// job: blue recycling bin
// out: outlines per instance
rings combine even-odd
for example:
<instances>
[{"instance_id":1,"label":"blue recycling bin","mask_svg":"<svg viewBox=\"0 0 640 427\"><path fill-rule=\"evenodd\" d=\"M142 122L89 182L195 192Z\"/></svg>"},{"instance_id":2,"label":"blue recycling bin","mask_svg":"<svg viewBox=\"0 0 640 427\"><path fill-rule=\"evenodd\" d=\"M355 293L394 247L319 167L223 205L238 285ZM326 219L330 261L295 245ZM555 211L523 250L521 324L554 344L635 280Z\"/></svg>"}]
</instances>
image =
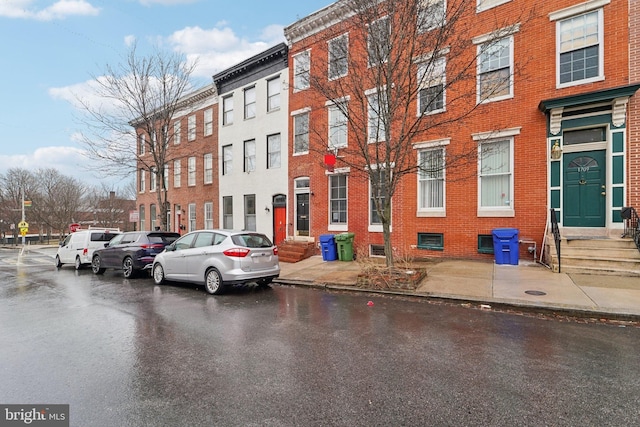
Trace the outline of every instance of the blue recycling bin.
<instances>
[{"instance_id":1,"label":"blue recycling bin","mask_svg":"<svg viewBox=\"0 0 640 427\"><path fill-rule=\"evenodd\" d=\"M323 261L334 261L338 259L336 241L335 243L334 235L330 234L325 234L319 236Z\"/></svg>"},{"instance_id":2,"label":"blue recycling bin","mask_svg":"<svg viewBox=\"0 0 640 427\"><path fill-rule=\"evenodd\" d=\"M518 265L519 259L519 230L510 228L493 229L492 231L495 261L496 264L505 264Z\"/></svg>"}]
</instances>

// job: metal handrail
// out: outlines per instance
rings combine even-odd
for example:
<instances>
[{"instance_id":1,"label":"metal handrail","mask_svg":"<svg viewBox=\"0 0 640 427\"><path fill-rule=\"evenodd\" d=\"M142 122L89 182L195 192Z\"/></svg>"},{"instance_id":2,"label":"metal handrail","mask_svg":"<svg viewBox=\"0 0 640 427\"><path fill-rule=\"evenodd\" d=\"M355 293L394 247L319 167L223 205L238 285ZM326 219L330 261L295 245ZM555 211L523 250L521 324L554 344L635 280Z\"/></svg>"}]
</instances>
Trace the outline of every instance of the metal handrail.
<instances>
[{"instance_id":1,"label":"metal handrail","mask_svg":"<svg viewBox=\"0 0 640 427\"><path fill-rule=\"evenodd\" d=\"M634 207L622 207L620 214L624 223L624 232L622 237L630 237L634 240L635 244L640 252L640 223L638 213Z\"/></svg>"},{"instance_id":2,"label":"metal handrail","mask_svg":"<svg viewBox=\"0 0 640 427\"><path fill-rule=\"evenodd\" d=\"M551 225L551 230L553 234L555 243L558 261L558 273L562 272L561 271L561 249L560 245L561 239L556 212L555 209L550 209Z\"/></svg>"}]
</instances>

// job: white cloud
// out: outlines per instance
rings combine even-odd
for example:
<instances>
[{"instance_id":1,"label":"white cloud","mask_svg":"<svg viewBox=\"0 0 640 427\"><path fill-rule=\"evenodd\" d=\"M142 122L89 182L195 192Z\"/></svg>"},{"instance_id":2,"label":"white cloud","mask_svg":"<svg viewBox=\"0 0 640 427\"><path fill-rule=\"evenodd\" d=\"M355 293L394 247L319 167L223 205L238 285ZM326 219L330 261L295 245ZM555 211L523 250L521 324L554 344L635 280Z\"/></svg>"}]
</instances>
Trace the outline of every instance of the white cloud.
<instances>
[{"instance_id":1,"label":"white cloud","mask_svg":"<svg viewBox=\"0 0 640 427\"><path fill-rule=\"evenodd\" d=\"M156 4L164 5L166 6L177 5L194 3L200 0L140 0L140 3L145 6L150 6Z\"/></svg>"},{"instance_id":2,"label":"white cloud","mask_svg":"<svg viewBox=\"0 0 640 427\"><path fill-rule=\"evenodd\" d=\"M228 27L226 22L222 21L218 23L216 27L209 29L205 29L198 27L187 27L174 33L166 38L166 42L175 50L185 55L189 61L198 60L198 66L194 73L196 77L210 77L217 72L234 65L284 40L283 27L279 25L270 25L263 30L258 40L254 41L238 37L232 29Z\"/></svg>"},{"instance_id":3,"label":"white cloud","mask_svg":"<svg viewBox=\"0 0 640 427\"><path fill-rule=\"evenodd\" d=\"M44 21L48 21L60 19L64 19L69 16L94 16L99 14L100 9L83 0L60 0L45 8L38 9L33 6L34 0L3 0L0 3L0 16L12 18L32 19Z\"/></svg>"},{"instance_id":4,"label":"white cloud","mask_svg":"<svg viewBox=\"0 0 640 427\"><path fill-rule=\"evenodd\" d=\"M132 35L128 35L124 37L124 42L127 47L131 47L136 41L137 40L136 36Z\"/></svg>"}]
</instances>

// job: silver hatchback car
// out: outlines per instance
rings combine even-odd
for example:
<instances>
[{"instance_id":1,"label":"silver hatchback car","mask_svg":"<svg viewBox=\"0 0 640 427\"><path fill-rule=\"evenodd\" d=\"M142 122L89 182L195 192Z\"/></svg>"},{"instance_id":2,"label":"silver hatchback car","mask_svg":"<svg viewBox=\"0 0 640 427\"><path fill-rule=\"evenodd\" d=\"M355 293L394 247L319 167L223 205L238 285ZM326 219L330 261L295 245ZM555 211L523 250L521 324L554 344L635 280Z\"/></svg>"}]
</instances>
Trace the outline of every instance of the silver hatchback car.
<instances>
[{"instance_id":1,"label":"silver hatchback car","mask_svg":"<svg viewBox=\"0 0 640 427\"><path fill-rule=\"evenodd\" d=\"M248 231L210 230L201 230L188 233L166 247L164 251L155 256L152 269L152 276L156 285L162 284L165 280L203 284L209 294L220 294L225 286L253 282L264 287L280 274L278 249L264 234Z\"/></svg>"}]
</instances>

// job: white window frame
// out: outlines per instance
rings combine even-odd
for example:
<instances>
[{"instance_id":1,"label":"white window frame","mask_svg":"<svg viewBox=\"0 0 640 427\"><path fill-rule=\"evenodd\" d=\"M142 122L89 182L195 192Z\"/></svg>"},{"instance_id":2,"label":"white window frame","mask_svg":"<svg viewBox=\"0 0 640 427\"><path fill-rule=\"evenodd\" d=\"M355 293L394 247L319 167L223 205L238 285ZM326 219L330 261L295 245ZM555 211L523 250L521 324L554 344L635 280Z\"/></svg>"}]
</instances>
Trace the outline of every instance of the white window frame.
<instances>
[{"instance_id":1,"label":"white window frame","mask_svg":"<svg viewBox=\"0 0 640 427\"><path fill-rule=\"evenodd\" d=\"M222 122L223 126L225 126L233 124L234 118L234 99L232 95L222 97Z\"/></svg>"},{"instance_id":2,"label":"white window frame","mask_svg":"<svg viewBox=\"0 0 640 427\"><path fill-rule=\"evenodd\" d=\"M471 135L478 144L478 158L477 169L478 173L477 192L477 217L515 217L514 190L514 160L515 136L520 134L520 127L496 131L479 133ZM482 177L496 176L497 174L490 174L482 171L482 148L484 144L507 142L509 147L509 172L501 172L502 175L509 175L509 194L503 195L507 199L508 205L492 206L482 206Z\"/></svg>"},{"instance_id":3,"label":"white window frame","mask_svg":"<svg viewBox=\"0 0 640 427\"><path fill-rule=\"evenodd\" d=\"M279 110L281 106L281 92L282 86L280 82L280 75L276 76L267 80L267 112L270 112Z\"/></svg>"},{"instance_id":4,"label":"white window frame","mask_svg":"<svg viewBox=\"0 0 640 427\"><path fill-rule=\"evenodd\" d=\"M310 86L310 72L311 54L311 50L309 49L292 56L293 58L293 76L294 80L293 89L293 93L308 89Z\"/></svg>"},{"instance_id":5,"label":"white window frame","mask_svg":"<svg viewBox=\"0 0 640 427\"><path fill-rule=\"evenodd\" d=\"M339 173L328 174L328 231L348 231L348 208L349 204L348 193L348 173L339 172ZM345 221L343 222L339 220L335 221L333 217L334 211L334 202L338 202L343 201L345 202ZM344 197L334 197L333 190L334 190L333 183L333 179L344 177ZM338 214L341 212L338 208Z\"/></svg>"},{"instance_id":6,"label":"white window frame","mask_svg":"<svg viewBox=\"0 0 640 427\"><path fill-rule=\"evenodd\" d=\"M556 21L556 87L561 88L568 87L605 80L604 69L604 58L605 54L604 47L604 16L602 7L610 2L610 0L592 0L551 13L549 17L551 21ZM561 69L560 58L562 54L580 50L598 44L598 75L588 78L561 83ZM598 28L597 35L597 43L593 43L572 49L569 49L565 52L562 51L562 34L561 30L563 23L592 13L597 13L597 24Z\"/></svg>"},{"instance_id":7,"label":"white window frame","mask_svg":"<svg viewBox=\"0 0 640 427\"><path fill-rule=\"evenodd\" d=\"M257 209L256 203L257 203L255 194L248 194L244 196L243 202L244 204L244 230L255 231L257 230L257 217L256 213ZM251 212L251 200L253 204L253 212Z\"/></svg>"},{"instance_id":8,"label":"white window frame","mask_svg":"<svg viewBox=\"0 0 640 427\"><path fill-rule=\"evenodd\" d=\"M244 120L252 119L256 117L256 110L257 106L256 101L257 97L255 85L244 89L243 93L244 107Z\"/></svg>"},{"instance_id":9,"label":"white window frame","mask_svg":"<svg viewBox=\"0 0 640 427\"><path fill-rule=\"evenodd\" d=\"M505 32L504 37L496 38L495 33L483 36L477 37L473 39L474 44L477 44L477 80L476 84L477 104L481 104L486 103L509 99L514 97L514 39L513 34L519 30L519 25L517 25L505 30L500 30L500 33ZM481 91L482 76L497 72L508 67L509 77L509 90L507 94L484 97ZM503 66L499 62L498 67L491 68L487 70L483 71L483 65L492 61L483 61L483 57L489 50L506 40L508 43L508 47L509 63L507 67Z\"/></svg>"},{"instance_id":10,"label":"white window frame","mask_svg":"<svg viewBox=\"0 0 640 427\"><path fill-rule=\"evenodd\" d=\"M385 87L381 89L372 89L365 92L367 103L367 117L368 123L367 128L368 142L371 143L385 141L386 135L386 126L380 115L380 110L388 107L388 105L381 107L379 102L381 99L383 104L387 104L386 99L386 94Z\"/></svg>"},{"instance_id":11,"label":"white window frame","mask_svg":"<svg viewBox=\"0 0 640 427\"><path fill-rule=\"evenodd\" d=\"M204 184L213 184L213 153L206 153L203 157L203 170L204 174L203 179Z\"/></svg>"},{"instance_id":12,"label":"white window frame","mask_svg":"<svg viewBox=\"0 0 640 427\"><path fill-rule=\"evenodd\" d=\"M189 157L188 159L187 176L188 180L187 184L188 188L196 185L196 157Z\"/></svg>"},{"instance_id":13,"label":"white window frame","mask_svg":"<svg viewBox=\"0 0 640 427\"><path fill-rule=\"evenodd\" d=\"M223 196L222 199L223 204L222 208L223 212L222 211L223 217L223 223L222 225L223 229L233 229L233 196ZM230 211L226 210L230 207Z\"/></svg>"},{"instance_id":14,"label":"white window frame","mask_svg":"<svg viewBox=\"0 0 640 427\"><path fill-rule=\"evenodd\" d=\"M247 173L254 172L256 169L256 161L257 157L256 150L256 139L251 139L243 142L244 167L243 171Z\"/></svg>"},{"instance_id":15,"label":"white window frame","mask_svg":"<svg viewBox=\"0 0 640 427\"><path fill-rule=\"evenodd\" d=\"M328 115L328 145L329 149L348 147L348 117L343 111L343 109L348 109L347 101L341 101L329 104L327 113ZM344 141L341 141L341 136L344 135ZM344 106L343 108L339 108L339 104Z\"/></svg>"},{"instance_id":16,"label":"white window frame","mask_svg":"<svg viewBox=\"0 0 640 427\"><path fill-rule=\"evenodd\" d=\"M429 59L426 63L418 64L418 74L417 79L419 87L417 95L417 116L436 114L446 111L446 57L440 56L433 59ZM421 91L442 85L442 91L441 95L442 101L442 107L428 111L424 111L422 104L422 100Z\"/></svg>"},{"instance_id":17,"label":"white window frame","mask_svg":"<svg viewBox=\"0 0 640 427\"><path fill-rule=\"evenodd\" d=\"M204 229L214 229L213 218L213 202L205 202L204 205Z\"/></svg>"},{"instance_id":18,"label":"white window frame","mask_svg":"<svg viewBox=\"0 0 640 427\"><path fill-rule=\"evenodd\" d=\"M154 193L157 189L157 177L156 170L155 166L154 166L150 168L150 182L149 191Z\"/></svg>"},{"instance_id":19,"label":"white window frame","mask_svg":"<svg viewBox=\"0 0 640 427\"><path fill-rule=\"evenodd\" d=\"M213 110L214 109L210 108L204 111L204 126L203 130L204 136L209 136L213 134Z\"/></svg>"},{"instance_id":20,"label":"white window frame","mask_svg":"<svg viewBox=\"0 0 640 427\"><path fill-rule=\"evenodd\" d=\"M145 230L146 224L146 220L145 216L146 214L145 210L145 205L140 205L139 210L139 217L140 231L147 231Z\"/></svg>"},{"instance_id":21,"label":"white window frame","mask_svg":"<svg viewBox=\"0 0 640 427\"><path fill-rule=\"evenodd\" d=\"M368 232L383 232L383 227L382 223L373 223L373 208L372 203L373 205L372 184L369 176L368 184L369 182L368 189ZM378 165L372 165L372 169L378 169ZM384 169L386 173L393 173L385 169ZM392 220L390 220L390 228L391 230Z\"/></svg>"},{"instance_id":22,"label":"white window frame","mask_svg":"<svg viewBox=\"0 0 640 427\"><path fill-rule=\"evenodd\" d=\"M146 151L146 135L143 133L139 135L139 149L138 151L140 155L144 155Z\"/></svg>"},{"instance_id":23,"label":"white window frame","mask_svg":"<svg viewBox=\"0 0 640 427\"><path fill-rule=\"evenodd\" d=\"M281 167L281 152L282 142L281 133L269 135L267 137L267 169L277 169Z\"/></svg>"},{"instance_id":24,"label":"white window frame","mask_svg":"<svg viewBox=\"0 0 640 427\"><path fill-rule=\"evenodd\" d=\"M197 229L196 222L196 214L197 216L196 209L196 204L194 203L189 203L188 206L188 232L194 231Z\"/></svg>"},{"instance_id":25,"label":"white window frame","mask_svg":"<svg viewBox=\"0 0 640 427\"><path fill-rule=\"evenodd\" d=\"M181 185L181 161L180 159L176 159L173 166L174 168L174 185L173 183L174 188L179 188Z\"/></svg>"},{"instance_id":26,"label":"white window frame","mask_svg":"<svg viewBox=\"0 0 640 427\"><path fill-rule=\"evenodd\" d=\"M169 187L169 164L165 163L167 164L164 164L164 173L163 178L164 190L167 190Z\"/></svg>"},{"instance_id":27,"label":"white window frame","mask_svg":"<svg viewBox=\"0 0 640 427\"><path fill-rule=\"evenodd\" d=\"M222 147L222 175L228 175L232 172L233 168L232 169L233 163L233 145L226 145Z\"/></svg>"},{"instance_id":28,"label":"white window frame","mask_svg":"<svg viewBox=\"0 0 640 427\"><path fill-rule=\"evenodd\" d=\"M446 0L419 0L418 8L417 25L418 33L424 33L445 25L446 23L446 13L447 7ZM432 15L436 19L432 21L427 21ZM439 16L434 13L434 10L441 15Z\"/></svg>"},{"instance_id":29,"label":"white window frame","mask_svg":"<svg viewBox=\"0 0 640 427\"><path fill-rule=\"evenodd\" d=\"M304 109L295 111L291 113L293 121L293 135L294 133L293 142L293 156L308 154L309 152L309 134L310 112L310 108L306 108ZM297 133L298 128L298 124L302 127L303 123L298 123L298 120L306 116L306 125L303 129L307 132ZM299 143L300 141L305 142L304 147L301 147ZM298 149L303 148L305 149Z\"/></svg>"},{"instance_id":30,"label":"white window frame","mask_svg":"<svg viewBox=\"0 0 640 427\"><path fill-rule=\"evenodd\" d=\"M181 142L181 122L182 121L178 120L174 122L174 145L179 145Z\"/></svg>"},{"instance_id":31,"label":"white window frame","mask_svg":"<svg viewBox=\"0 0 640 427\"><path fill-rule=\"evenodd\" d=\"M377 52L372 52L372 29L377 30L378 26L384 23L389 26L387 29L388 32L387 35L390 39L391 35L392 29L390 28L391 22L388 15L376 19L367 25L367 59L368 67L374 67L387 62L389 59L390 51L386 53L386 57L379 61L374 61L375 57L378 57Z\"/></svg>"},{"instance_id":32,"label":"white window frame","mask_svg":"<svg viewBox=\"0 0 640 427\"><path fill-rule=\"evenodd\" d=\"M414 146L418 151L418 167L421 167L423 153L428 153L440 151L441 155L441 169L433 172L426 172L419 169L417 175L417 217L444 217L446 213L446 150L445 146L448 145L450 140L445 140L422 144L418 144ZM435 182L439 183L441 190L441 206L425 206L428 204L424 197L424 193L422 189L423 184L427 186Z\"/></svg>"},{"instance_id":33,"label":"white window frame","mask_svg":"<svg viewBox=\"0 0 640 427\"><path fill-rule=\"evenodd\" d=\"M140 193L144 193L146 190L146 172L145 170L141 168L139 171L140 171L139 176L139 191Z\"/></svg>"},{"instance_id":34,"label":"white window frame","mask_svg":"<svg viewBox=\"0 0 640 427\"><path fill-rule=\"evenodd\" d=\"M188 131L187 129L188 137L188 141L194 141L196 138L196 116L195 114L188 117Z\"/></svg>"},{"instance_id":35,"label":"white window frame","mask_svg":"<svg viewBox=\"0 0 640 427\"><path fill-rule=\"evenodd\" d=\"M349 58L349 34L345 33L332 39L327 42L328 68L328 80L335 80L348 75L348 70L349 66L348 62Z\"/></svg>"}]
</instances>

